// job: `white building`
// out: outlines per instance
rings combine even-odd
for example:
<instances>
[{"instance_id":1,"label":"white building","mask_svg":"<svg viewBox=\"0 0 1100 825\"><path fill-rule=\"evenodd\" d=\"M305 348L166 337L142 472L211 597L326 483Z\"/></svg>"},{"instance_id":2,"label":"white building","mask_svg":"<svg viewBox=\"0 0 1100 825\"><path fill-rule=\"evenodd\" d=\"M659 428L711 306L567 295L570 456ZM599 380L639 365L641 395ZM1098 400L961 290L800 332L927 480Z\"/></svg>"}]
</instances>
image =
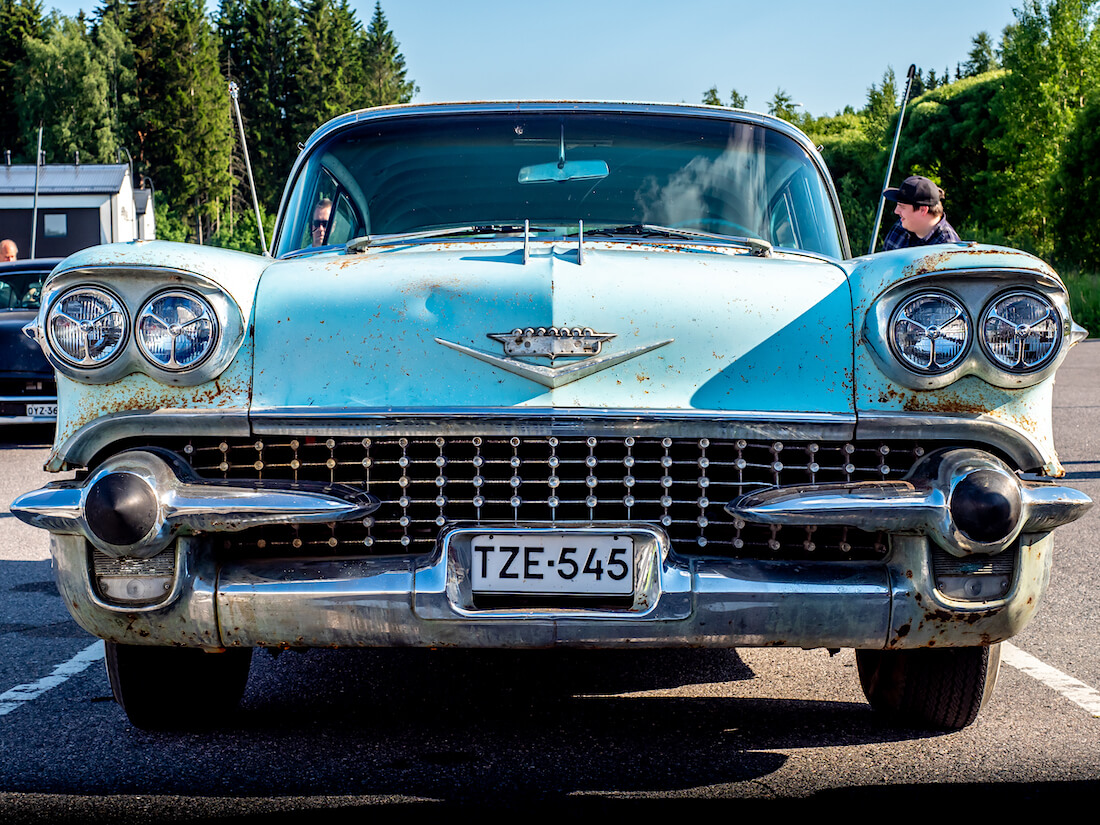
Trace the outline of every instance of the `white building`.
<instances>
[{"instance_id":1,"label":"white building","mask_svg":"<svg viewBox=\"0 0 1100 825\"><path fill-rule=\"evenodd\" d=\"M37 228L34 257L61 257L96 244L156 238L152 190L134 190L128 164L49 164L38 167ZM31 225L34 203L36 166L28 164L0 165L0 239L9 238L18 245L21 258L31 257Z\"/></svg>"}]
</instances>

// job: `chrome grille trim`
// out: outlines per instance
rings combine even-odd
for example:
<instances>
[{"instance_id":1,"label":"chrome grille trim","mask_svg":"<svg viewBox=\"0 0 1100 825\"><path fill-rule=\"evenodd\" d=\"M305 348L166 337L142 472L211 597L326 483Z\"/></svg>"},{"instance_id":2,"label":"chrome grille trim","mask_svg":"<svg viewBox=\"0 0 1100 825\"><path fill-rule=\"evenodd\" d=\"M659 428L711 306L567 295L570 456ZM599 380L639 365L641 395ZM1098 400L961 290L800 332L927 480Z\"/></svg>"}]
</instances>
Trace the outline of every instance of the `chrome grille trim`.
<instances>
[{"instance_id":1,"label":"chrome grille trim","mask_svg":"<svg viewBox=\"0 0 1100 825\"><path fill-rule=\"evenodd\" d=\"M487 524L629 522L659 525L671 535L673 549L684 555L764 556L774 558L881 558L886 550L884 537L843 528L748 525L726 514L723 505L744 492L773 485L900 479L928 448L919 444L800 441L631 436L399 436L350 438L331 435L324 438L255 436L249 439L201 439L163 444L183 455L200 475L209 478L272 478L337 482L360 486L384 502L372 517L345 525L297 525L288 529L251 531L228 539L227 547L282 552L431 553L441 527L458 523Z\"/></svg>"},{"instance_id":2,"label":"chrome grille trim","mask_svg":"<svg viewBox=\"0 0 1100 825\"><path fill-rule=\"evenodd\" d=\"M340 408L280 408L254 409L250 414L253 432L260 435L310 436L459 436L463 435L540 436L644 436L850 440L855 432L856 416L845 413L790 413L778 412L604 409L574 408L565 413L558 408L487 408L350 411Z\"/></svg>"}]
</instances>

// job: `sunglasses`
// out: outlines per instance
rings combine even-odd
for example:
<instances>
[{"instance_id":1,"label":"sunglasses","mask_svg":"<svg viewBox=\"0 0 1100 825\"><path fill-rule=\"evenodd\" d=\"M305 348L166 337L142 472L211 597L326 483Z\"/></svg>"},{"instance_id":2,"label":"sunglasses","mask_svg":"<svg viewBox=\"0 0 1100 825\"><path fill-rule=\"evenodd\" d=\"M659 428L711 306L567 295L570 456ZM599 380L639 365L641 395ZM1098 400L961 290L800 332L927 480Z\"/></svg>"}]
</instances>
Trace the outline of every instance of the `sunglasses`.
<instances>
[{"instance_id":1,"label":"sunglasses","mask_svg":"<svg viewBox=\"0 0 1100 825\"><path fill-rule=\"evenodd\" d=\"M321 228L327 225L327 220L320 220L314 219L312 222L313 229Z\"/></svg>"}]
</instances>

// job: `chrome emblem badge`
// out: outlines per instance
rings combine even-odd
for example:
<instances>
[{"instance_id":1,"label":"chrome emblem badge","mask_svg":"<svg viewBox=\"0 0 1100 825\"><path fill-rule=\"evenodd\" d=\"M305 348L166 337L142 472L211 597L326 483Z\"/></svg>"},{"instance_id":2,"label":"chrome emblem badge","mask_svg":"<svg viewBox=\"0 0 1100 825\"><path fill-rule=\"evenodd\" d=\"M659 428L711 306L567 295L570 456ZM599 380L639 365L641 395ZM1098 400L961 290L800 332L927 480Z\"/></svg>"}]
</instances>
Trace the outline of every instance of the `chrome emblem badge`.
<instances>
[{"instance_id":1,"label":"chrome emblem badge","mask_svg":"<svg viewBox=\"0 0 1100 825\"><path fill-rule=\"evenodd\" d=\"M556 388L668 344L675 339L669 339L613 353L601 354L603 344L617 336L613 333L597 333L590 328L564 327L517 328L507 333L488 333L487 337L501 343L504 349L503 356L437 338L437 343L548 387ZM528 359L549 358L550 366L532 363ZM555 365L556 359L565 359L565 364Z\"/></svg>"}]
</instances>

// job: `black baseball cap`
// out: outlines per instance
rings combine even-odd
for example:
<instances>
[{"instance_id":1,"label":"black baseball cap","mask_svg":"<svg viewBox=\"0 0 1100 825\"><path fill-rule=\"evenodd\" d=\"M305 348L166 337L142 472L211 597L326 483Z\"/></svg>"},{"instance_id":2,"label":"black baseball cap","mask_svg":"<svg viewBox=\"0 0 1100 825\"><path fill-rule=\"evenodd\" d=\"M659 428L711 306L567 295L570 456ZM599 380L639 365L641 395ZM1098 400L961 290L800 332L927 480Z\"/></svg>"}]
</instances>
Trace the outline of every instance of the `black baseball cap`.
<instances>
[{"instance_id":1,"label":"black baseball cap","mask_svg":"<svg viewBox=\"0 0 1100 825\"><path fill-rule=\"evenodd\" d=\"M907 178L899 187L886 189L882 194L886 200L907 204L913 206L934 206L940 203L941 197L941 190L934 182L927 178L913 175Z\"/></svg>"}]
</instances>

